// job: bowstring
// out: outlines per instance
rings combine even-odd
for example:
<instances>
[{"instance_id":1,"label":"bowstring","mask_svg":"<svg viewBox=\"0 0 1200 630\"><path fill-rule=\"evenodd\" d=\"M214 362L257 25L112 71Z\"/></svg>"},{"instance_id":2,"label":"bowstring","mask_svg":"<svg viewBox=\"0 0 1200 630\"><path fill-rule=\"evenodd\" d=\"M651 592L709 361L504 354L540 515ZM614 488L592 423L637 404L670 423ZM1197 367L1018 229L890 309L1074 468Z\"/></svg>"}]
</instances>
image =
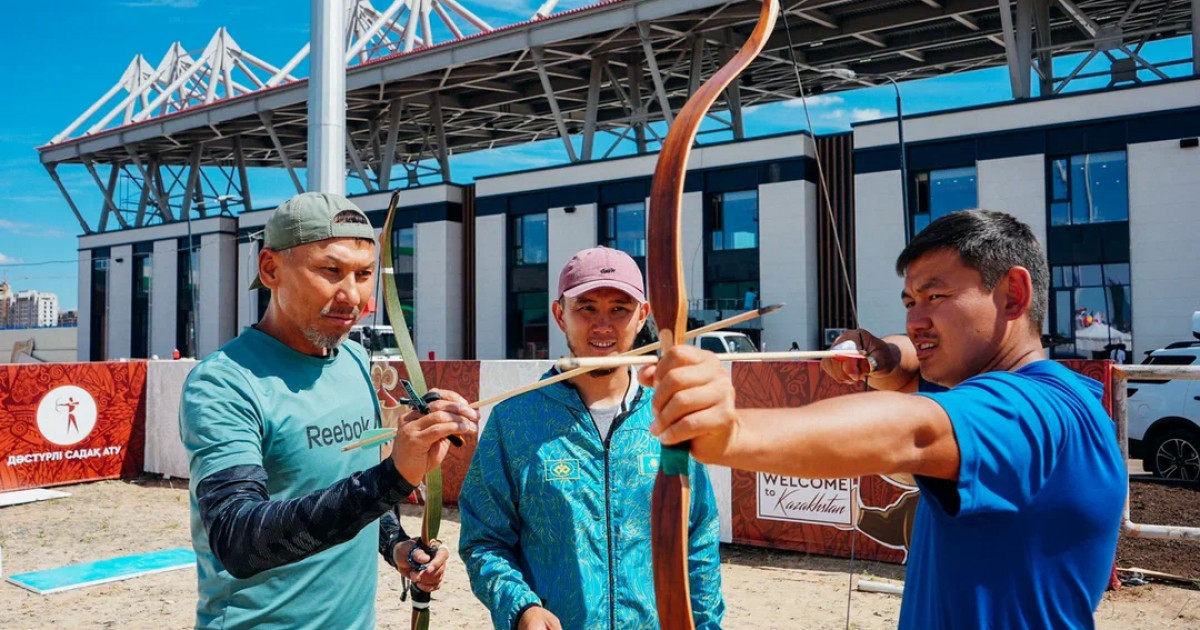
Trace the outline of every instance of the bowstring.
<instances>
[{"instance_id":1,"label":"bowstring","mask_svg":"<svg viewBox=\"0 0 1200 630\"><path fill-rule=\"evenodd\" d=\"M798 84L798 90L810 136L813 142L813 150L816 161L818 173L818 181L822 195L824 208L827 213L837 252L843 282L847 296L852 298L849 302L854 327L858 327L859 319L855 300L850 282L844 248L839 229L835 220L831 204L828 186L825 175L819 147L816 141L815 132L811 117L804 87L794 52L794 44L787 17L787 10L781 8L781 13L788 43L788 56Z\"/></svg>"},{"instance_id":2,"label":"bowstring","mask_svg":"<svg viewBox=\"0 0 1200 630\"><path fill-rule=\"evenodd\" d=\"M788 10L781 5L780 11L788 45L788 55L797 83L798 91L812 143L817 166L819 186L837 251L843 283L849 300L854 328L859 328L859 319L856 304L850 282L844 247L832 207L821 155L810 113L804 86L794 52L795 46L787 16ZM849 630L852 603L853 583L858 525L852 521L852 531L849 566L845 628ZM851 482L850 500L854 500L854 488L861 485L859 478L853 478Z\"/></svg>"}]
</instances>

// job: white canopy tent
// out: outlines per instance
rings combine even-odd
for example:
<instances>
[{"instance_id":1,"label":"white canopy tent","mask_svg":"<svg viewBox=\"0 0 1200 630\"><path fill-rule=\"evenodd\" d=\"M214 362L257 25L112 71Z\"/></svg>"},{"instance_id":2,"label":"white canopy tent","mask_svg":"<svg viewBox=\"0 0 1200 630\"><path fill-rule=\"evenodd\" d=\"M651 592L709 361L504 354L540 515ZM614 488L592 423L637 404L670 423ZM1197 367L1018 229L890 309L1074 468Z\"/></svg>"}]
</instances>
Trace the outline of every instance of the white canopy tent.
<instances>
[{"instance_id":1,"label":"white canopy tent","mask_svg":"<svg viewBox=\"0 0 1200 630\"><path fill-rule=\"evenodd\" d=\"M1090 325L1075 331L1075 340L1077 353L1083 354L1106 351L1106 345L1123 343L1127 349L1132 347L1132 335L1122 331L1100 321L1096 321Z\"/></svg>"}]
</instances>

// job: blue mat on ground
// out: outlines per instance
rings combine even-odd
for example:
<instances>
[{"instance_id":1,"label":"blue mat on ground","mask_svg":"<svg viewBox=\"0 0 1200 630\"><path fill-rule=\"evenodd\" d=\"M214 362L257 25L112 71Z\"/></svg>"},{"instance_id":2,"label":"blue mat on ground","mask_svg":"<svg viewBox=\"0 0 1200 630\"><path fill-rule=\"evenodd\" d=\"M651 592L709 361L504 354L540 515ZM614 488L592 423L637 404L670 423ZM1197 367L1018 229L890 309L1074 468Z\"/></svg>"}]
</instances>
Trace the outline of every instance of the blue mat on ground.
<instances>
[{"instance_id":1,"label":"blue mat on ground","mask_svg":"<svg viewBox=\"0 0 1200 630\"><path fill-rule=\"evenodd\" d=\"M173 549L119 557L105 560L8 576L7 581L39 594L47 594L173 570L192 567L197 562L192 549L177 548Z\"/></svg>"}]
</instances>

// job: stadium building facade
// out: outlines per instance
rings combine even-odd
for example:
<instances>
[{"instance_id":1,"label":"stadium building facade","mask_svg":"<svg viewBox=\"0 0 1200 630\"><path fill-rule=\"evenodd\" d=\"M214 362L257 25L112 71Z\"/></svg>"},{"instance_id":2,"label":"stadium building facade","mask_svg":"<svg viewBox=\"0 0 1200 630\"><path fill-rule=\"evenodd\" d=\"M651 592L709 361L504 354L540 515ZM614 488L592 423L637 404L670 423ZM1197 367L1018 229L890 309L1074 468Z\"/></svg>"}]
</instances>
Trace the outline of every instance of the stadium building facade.
<instances>
[{"instance_id":1,"label":"stadium building facade","mask_svg":"<svg viewBox=\"0 0 1200 630\"><path fill-rule=\"evenodd\" d=\"M706 323L750 305L784 302L789 306L745 330L769 349L821 347L835 330L855 325L845 297L852 290L862 326L883 333L903 330L904 320L893 262L909 236L945 212L977 206L1010 212L1032 226L1047 249L1053 282L1046 328L1058 356L1091 356L1123 343L1133 357L1182 338L1200 301L1200 280L1188 258L1200 226L1195 200L1200 199L1200 80L1183 80L912 116L904 120L909 201L904 209L896 119L857 124L851 133L816 138L801 133L701 146L694 152L685 186L683 228L690 315ZM472 185L432 185L404 191L392 239L398 253L393 263L402 299L411 304L418 351L449 359L546 358L568 352L548 313L559 269L575 251L599 244L620 248L644 262L647 197L656 156L649 154L485 177ZM258 234L271 209L190 222L168 224L80 237L80 359L208 354L262 316L269 295L247 289L256 269ZM353 198L381 229L389 194L374 193ZM829 205L818 182L817 146L825 167ZM844 281L838 243L846 256L851 283ZM378 311L363 322L368 325L386 323Z\"/></svg>"}]
</instances>

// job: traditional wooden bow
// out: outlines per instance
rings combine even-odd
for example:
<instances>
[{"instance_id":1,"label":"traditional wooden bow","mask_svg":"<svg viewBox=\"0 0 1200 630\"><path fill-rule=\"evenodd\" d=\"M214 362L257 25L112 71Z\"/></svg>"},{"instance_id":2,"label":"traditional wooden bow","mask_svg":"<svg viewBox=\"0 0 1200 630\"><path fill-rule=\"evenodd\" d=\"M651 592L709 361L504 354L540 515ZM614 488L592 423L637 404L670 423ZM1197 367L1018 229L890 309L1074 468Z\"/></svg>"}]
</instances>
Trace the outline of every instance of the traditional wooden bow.
<instances>
[{"instance_id":1,"label":"traditional wooden bow","mask_svg":"<svg viewBox=\"0 0 1200 630\"><path fill-rule=\"evenodd\" d=\"M391 197L381 237L382 241L381 265L383 272L383 289L385 308L398 344L408 377L418 395L424 396L428 390L420 362L408 329L395 280L392 240L393 223L399 199L399 191L395 191ZM423 543L428 548L436 547L442 512L442 473L440 467L426 473L424 484L424 511L420 536ZM409 589L412 599L412 630L429 630L431 594L419 589L414 582ZM400 519L400 511L397 505L396 516Z\"/></svg>"},{"instance_id":2,"label":"traditional wooden bow","mask_svg":"<svg viewBox=\"0 0 1200 630\"><path fill-rule=\"evenodd\" d=\"M764 0L758 23L749 38L735 56L702 85L680 110L667 134L656 165L650 197L647 245L647 274L649 281L649 298L664 352L683 339L686 332L687 312L681 237L681 203L689 153L704 116L720 95L762 50L778 16L778 0ZM695 630L691 606L688 561L688 534L690 498L689 452L687 443L662 448L660 467L653 490L651 528L655 590L660 627L664 630Z\"/></svg>"}]
</instances>

